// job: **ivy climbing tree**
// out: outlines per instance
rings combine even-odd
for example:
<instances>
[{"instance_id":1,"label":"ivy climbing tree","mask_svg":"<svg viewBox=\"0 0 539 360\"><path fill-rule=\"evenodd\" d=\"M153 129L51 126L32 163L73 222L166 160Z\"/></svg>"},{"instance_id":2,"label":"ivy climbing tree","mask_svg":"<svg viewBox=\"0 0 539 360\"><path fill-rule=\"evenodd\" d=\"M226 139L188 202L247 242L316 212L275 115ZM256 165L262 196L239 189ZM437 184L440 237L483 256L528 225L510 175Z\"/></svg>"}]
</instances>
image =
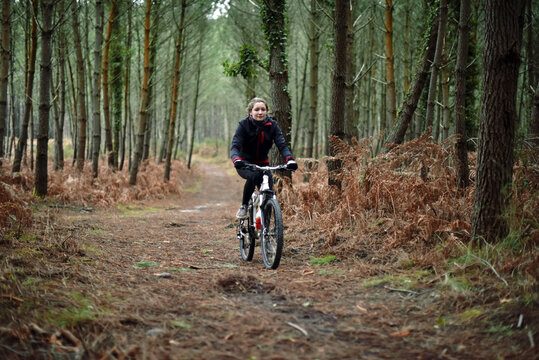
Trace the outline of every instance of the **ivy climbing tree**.
<instances>
[{"instance_id":1,"label":"ivy climbing tree","mask_svg":"<svg viewBox=\"0 0 539 360\"><path fill-rule=\"evenodd\" d=\"M239 52L239 61L231 64L226 59L223 63L224 71L227 76L237 77L240 76L247 81L246 94L247 101L255 97L256 93L255 88L255 83L257 71L256 67L261 64L259 59L258 52L253 46L247 44L243 44Z\"/></svg>"},{"instance_id":2,"label":"ivy climbing tree","mask_svg":"<svg viewBox=\"0 0 539 360\"><path fill-rule=\"evenodd\" d=\"M288 86L288 69L286 48L287 42L287 36L285 16L286 10L286 0L264 0L261 6L260 10L265 37L268 44L269 58L269 67L270 91L272 102L273 112L273 116L278 123L283 132L286 142L290 147L291 131L291 103ZM276 152L271 158L282 160Z\"/></svg>"}]
</instances>

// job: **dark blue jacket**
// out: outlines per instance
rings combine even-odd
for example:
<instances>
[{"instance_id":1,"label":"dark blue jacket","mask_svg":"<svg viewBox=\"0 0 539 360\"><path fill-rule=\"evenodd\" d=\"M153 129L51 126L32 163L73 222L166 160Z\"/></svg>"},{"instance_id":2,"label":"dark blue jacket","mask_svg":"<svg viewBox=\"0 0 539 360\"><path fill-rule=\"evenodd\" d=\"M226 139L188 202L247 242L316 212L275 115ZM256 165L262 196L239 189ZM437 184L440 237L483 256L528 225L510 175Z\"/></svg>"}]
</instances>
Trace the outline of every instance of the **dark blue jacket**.
<instances>
[{"instance_id":1,"label":"dark blue jacket","mask_svg":"<svg viewBox=\"0 0 539 360\"><path fill-rule=\"evenodd\" d=\"M287 145L281 130L276 121L267 116L262 125L258 124L250 115L248 117L240 121L232 140L230 155L233 162L238 159L244 160L252 163L261 164L269 164L268 153L274 142L283 157L287 161L293 159L292 153Z\"/></svg>"}]
</instances>

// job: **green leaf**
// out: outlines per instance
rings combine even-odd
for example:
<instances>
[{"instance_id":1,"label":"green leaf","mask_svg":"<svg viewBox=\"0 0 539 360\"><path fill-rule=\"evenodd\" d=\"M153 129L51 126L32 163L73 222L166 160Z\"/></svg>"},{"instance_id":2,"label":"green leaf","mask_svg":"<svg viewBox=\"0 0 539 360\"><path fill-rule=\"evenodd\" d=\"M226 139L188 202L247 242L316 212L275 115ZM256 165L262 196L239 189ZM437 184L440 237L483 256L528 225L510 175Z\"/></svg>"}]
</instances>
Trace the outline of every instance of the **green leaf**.
<instances>
[{"instance_id":1,"label":"green leaf","mask_svg":"<svg viewBox=\"0 0 539 360\"><path fill-rule=\"evenodd\" d=\"M316 266L323 266L328 265L332 263L336 260L336 256L331 254L329 255L325 255L327 256L316 258L318 257L311 257L310 262L311 265Z\"/></svg>"},{"instance_id":2,"label":"green leaf","mask_svg":"<svg viewBox=\"0 0 539 360\"><path fill-rule=\"evenodd\" d=\"M188 323L183 321L171 321L170 324L174 327L186 329L189 329L191 326L192 325Z\"/></svg>"},{"instance_id":3,"label":"green leaf","mask_svg":"<svg viewBox=\"0 0 539 360\"><path fill-rule=\"evenodd\" d=\"M233 269L238 268L238 266L234 264L226 263L227 264L222 264L218 266L221 268L226 268Z\"/></svg>"},{"instance_id":4,"label":"green leaf","mask_svg":"<svg viewBox=\"0 0 539 360\"><path fill-rule=\"evenodd\" d=\"M158 266L158 264L152 261L140 261L134 266L139 268L148 267L153 267Z\"/></svg>"}]
</instances>

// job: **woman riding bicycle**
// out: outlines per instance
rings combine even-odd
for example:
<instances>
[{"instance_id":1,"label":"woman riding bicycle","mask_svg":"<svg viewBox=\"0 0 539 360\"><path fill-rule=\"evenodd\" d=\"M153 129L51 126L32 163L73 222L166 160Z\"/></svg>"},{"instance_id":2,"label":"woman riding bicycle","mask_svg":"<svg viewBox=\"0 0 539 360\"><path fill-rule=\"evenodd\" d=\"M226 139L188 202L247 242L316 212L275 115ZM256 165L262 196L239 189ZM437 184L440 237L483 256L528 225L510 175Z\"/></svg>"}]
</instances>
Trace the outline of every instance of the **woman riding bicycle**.
<instances>
[{"instance_id":1,"label":"woman riding bicycle","mask_svg":"<svg viewBox=\"0 0 539 360\"><path fill-rule=\"evenodd\" d=\"M239 175L246 180L243 192L242 204L236 215L237 218L243 218L247 217L247 205L256 185L258 188L262 181L262 172L245 168L246 163L253 163L259 165L269 165L268 153L274 142L287 164L288 170L297 170L297 165L291 152L287 145L281 130L276 121L272 119L267 115L268 111L268 106L266 100L256 97L249 102L247 109L249 115L239 122L238 126L232 140L230 155L236 169ZM270 177L270 188L272 180Z\"/></svg>"}]
</instances>

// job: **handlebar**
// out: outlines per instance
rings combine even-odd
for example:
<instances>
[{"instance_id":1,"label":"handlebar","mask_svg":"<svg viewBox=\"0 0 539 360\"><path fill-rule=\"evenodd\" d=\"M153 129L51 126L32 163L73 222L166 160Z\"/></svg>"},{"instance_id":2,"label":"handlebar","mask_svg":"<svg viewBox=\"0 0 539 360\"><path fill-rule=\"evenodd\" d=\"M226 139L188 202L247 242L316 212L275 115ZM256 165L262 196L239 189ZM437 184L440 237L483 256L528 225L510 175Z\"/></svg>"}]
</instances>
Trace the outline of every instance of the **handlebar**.
<instances>
[{"instance_id":1,"label":"handlebar","mask_svg":"<svg viewBox=\"0 0 539 360\"><path fill-rule=\"evenodd\" d=\"M282 170L293 171L295 170L289 170L285 164L278 165L274 166L261 166L254 164L250 163L246 163L245 166L245 168L254 170L269 171Z\"/></svg>"}]
</instances>

